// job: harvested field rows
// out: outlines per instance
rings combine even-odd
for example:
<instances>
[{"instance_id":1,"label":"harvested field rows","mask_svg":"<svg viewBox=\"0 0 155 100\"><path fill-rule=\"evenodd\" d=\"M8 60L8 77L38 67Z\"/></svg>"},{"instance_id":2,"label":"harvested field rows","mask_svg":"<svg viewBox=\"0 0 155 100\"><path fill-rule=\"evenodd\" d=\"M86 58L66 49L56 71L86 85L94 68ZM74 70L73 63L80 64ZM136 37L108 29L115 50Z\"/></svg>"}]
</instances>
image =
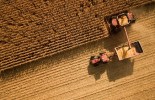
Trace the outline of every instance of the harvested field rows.
<instances>
[{"instance_id":1,"label":"harvested field rows","mask_svg":"<svg viewBox=\"0 0 155 100\"><path fill-rule=\"evenodd\" d=\"M111 0L105 1L100 0L96 1L87 1L74 0L64 1L60 0L46 1L41 1L35 0L31 1L27 0L21 1L8 1L2 0L0 3L0 52L1 50L0 57L0 71L17 66L30 62L49 56L83 45L106 37L109 35L104 22L104 16L110 15L121 11L129 9L129 5L131 8L152 2L152 0L139 0L129 1L121 0L115 1Z\"/></svg>"},{"instance_id":2,"label":"harvested field rows","mask_svg":"<svg viewBox=\"0 0 155 100\"><path fill-rule=\"evenodd\" d=\"M84 45L46 58L11 69L3 71L0 75L1 75L0 86L0 98L3 100L15 99L20 100L40 100L44 99L49 100L115 100L119 99L124 100L138 100L136 99L148 100L146 99L153 100L155 97L155 71L154 67L155 63L154 58L155 60L155 42L154 38L155 34L155 26L153 22L155 21L155 9L154 5L148 5L140 8L133 9L133 12L137 13L137 19L136 23L126 28L128 29L129 36L132 41L139 40L142 45L144 52L142 55L129 59L119 62L117 59L117 57L113 59L113 61L106 65L102 65L96 68L93 67L88 64L90 55L96 55L104 49L104 48L113 51L113 48L125 42L126 40L124 36L123 31L116 35L113 35L108 38ZM141 17L141 14L138 14L139 10L144 12L146 16ZM153 8L148 9L151 6Z\"/></svg>"}]
</instances>

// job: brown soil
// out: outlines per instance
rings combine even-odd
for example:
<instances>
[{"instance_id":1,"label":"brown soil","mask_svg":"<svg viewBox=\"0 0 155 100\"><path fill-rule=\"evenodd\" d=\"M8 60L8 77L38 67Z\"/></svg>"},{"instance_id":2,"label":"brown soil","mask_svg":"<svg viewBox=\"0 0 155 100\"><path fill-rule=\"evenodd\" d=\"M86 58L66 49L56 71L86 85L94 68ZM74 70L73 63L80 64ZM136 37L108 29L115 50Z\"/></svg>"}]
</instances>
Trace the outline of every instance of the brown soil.
<instances>
[{"instance_id":1,"label":"brown soil","mask_svg":"<svg viewBox=\"0 0 155 100\"><path fill-rule=\"evenodd\" d=\"M119 99L128 100L155 100L155 60L155 24L155 4L152 4L131 10L136 14L137 19L136 23L126 28L129 33L129 37L132 41L139 40L143 48L144 53L131 59L124 60L120 62L117 58L113 58L113 62L111 62L106 65L101 65L96 68L89 65L89 57L92 55L96 55L104 49L104 48L110 51L113 51L114 47L126 42L125 34L122 32L118 34L110 36L109 38L104 39L75 48L43 59L38 60L34 62L7 70L3 71L0 75L1 75L0 86L0 100L11 100L9 99L17 100L53 100L115 100Z\"/></svg>"},{"instance_id":2,"label":"brown soil","mask_svg":"<svg viewBox=\"0 0 155 100\"><path fill-rule=\"evenodd\" d=\"M132 0L128 1L124 0L105 0L47 0L25 0L21 1L17 0L0 0L0 59L0 71L17 66L43 58L49 56L56 54L63 51L77 47L81 45L101 39L106 37L109 35L104 22L104 16L119 12L127 9L145 4L150 2L153 0Z\"/></svg>"}]
</instances>

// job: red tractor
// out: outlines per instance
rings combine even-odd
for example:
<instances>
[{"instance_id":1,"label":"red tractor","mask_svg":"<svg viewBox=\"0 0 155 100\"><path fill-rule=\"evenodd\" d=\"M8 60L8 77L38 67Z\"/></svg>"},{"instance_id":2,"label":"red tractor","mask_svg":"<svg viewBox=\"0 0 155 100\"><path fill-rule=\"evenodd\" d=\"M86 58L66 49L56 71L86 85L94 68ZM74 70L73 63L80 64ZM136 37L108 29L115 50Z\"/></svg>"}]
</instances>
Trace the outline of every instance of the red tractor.
<instances>
[{"instance_id":1,"label":"red tractor","mask_svg":"<svg viewBox=\"0 0 155 100\"><path fill-rule=\"evenodd\" d=\"M90 64L91 64L95 66L99 65L99 64L101 61L100 56L91 56L90 60Z\"/></svg>"},{"instance_id":2,"label":"red tractor","mask_svg":"<svg viewBox=\"0 0 155 100\"><path fill-rule=\"evenodd\" d=\"M101 63L105 64L106 63L110 62L111 60L112 55L109 55L105 52L101 53L100 52L99 56L91 56L90 60L90 64L94 65L95 66L99 65Z\"/></svg>"}]
</instances>

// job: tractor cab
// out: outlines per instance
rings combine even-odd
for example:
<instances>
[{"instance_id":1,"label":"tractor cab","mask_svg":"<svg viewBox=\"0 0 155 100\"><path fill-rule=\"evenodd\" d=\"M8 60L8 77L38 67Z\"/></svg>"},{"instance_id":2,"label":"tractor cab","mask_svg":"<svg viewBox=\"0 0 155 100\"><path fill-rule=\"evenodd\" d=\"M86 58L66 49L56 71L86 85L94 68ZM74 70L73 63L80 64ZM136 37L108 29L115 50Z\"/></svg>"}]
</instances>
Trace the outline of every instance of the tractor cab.
<instances>
[{"instance_id":1,"label":"tractor cab","mask_svg":"<svg viewBox=\"0 0 155 100\"><path fill-rule=\"evenodd\" d=\"M101 56L91 56L90 60L90 64L94 65L95 66L99 64L101 60L100 57Z\"/></svg>"}]
</instances>

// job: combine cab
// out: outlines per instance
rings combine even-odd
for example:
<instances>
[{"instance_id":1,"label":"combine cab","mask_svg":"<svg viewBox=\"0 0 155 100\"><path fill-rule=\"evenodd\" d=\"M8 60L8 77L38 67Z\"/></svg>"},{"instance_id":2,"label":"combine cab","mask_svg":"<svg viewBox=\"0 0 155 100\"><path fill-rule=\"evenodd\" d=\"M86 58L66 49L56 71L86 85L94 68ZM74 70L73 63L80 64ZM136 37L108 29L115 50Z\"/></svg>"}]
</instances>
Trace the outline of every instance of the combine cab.
<instances>
[{"instance_id":1,"label":"combine cab","mask_svg":"<svg viewBox=\"0 0 155 100\"><path fill-rule=\"evenodd\" d=\"M120 28L119 21L118 23L117 16L114 15L112 16L105 17L105 21L110 34L112 33L116 33L120 32L121 29Z\"/></svg>"},{"instance_id":2,"label":"combine cab","mask_svg":"<svg viewBox=\"0 0 155 100\"><path fill-rule=\"evenodd\" d=\"M117 19L119 23L119 25L124 27L125 26L129 25L130 22L127 16L127 14L123 13L121 15L120 13L117 17Z\"/></svg>"}]
</instances>

